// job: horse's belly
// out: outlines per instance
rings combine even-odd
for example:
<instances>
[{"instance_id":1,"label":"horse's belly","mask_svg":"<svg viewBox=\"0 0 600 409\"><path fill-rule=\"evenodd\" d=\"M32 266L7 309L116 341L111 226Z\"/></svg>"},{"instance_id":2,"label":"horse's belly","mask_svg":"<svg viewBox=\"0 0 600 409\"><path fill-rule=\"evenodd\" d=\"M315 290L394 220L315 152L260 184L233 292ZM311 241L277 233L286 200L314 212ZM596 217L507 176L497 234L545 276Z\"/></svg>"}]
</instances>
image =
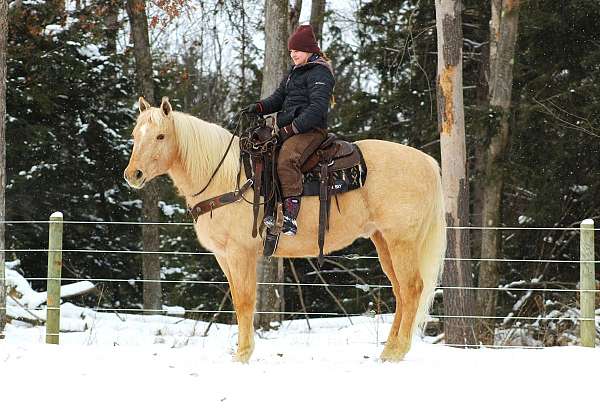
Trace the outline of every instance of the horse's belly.
<instances>
[{"instance_id":1,"label":"horse's belly","mask_svg":"<svg viewBox=\"0 0 600 409\"><path fill-rule=\"evenodd\" d=\"M338 197L339 211L334 199L332 199L330 214L330 228L325 233L324 253L330 253L348 246L360 237L368 237L375 231L375 227L369 220L369 213L364 204L361 192L359 190L346 193ZM302 201L301 211L298 220L298 234L292 237L281 235L278 247L274 255L284 257L298 257L317 256L319 251L318 244L319 208L319 201L317 197L305 197Z\"/></svg>"}]
</instances>

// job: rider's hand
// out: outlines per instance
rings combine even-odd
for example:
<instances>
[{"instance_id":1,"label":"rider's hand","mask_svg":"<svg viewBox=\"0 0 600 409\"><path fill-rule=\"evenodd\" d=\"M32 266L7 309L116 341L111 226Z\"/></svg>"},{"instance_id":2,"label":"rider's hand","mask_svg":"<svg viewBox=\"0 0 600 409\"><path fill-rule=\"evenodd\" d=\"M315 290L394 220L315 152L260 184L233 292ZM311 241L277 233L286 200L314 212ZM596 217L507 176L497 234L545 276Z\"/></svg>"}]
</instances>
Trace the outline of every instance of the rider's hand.
<instances>
[{"instance_id":1,"label":"rider's hand","mask_svg":"<svg viewBox=\"0 0 600 409\"><path fill-rule=\"evenodd\" d=\"M262 108L259 103L253 103L242 109L242 112L245 112L251 114L257 114L261 112L262 111L261 107Z\"/></svg>"}]
</instances>

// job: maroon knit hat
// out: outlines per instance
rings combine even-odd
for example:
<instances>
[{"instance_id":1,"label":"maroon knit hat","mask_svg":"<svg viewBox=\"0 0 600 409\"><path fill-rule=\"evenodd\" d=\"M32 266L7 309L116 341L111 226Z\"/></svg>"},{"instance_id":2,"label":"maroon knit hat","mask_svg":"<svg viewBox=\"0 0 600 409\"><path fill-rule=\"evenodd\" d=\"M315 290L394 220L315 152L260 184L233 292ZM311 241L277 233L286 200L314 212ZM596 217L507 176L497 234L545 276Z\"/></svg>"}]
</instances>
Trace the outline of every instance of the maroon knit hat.
<instances>
[{"instance_id":1,"label":"maroon knit hat","mask_svg":"<svg viewBox=\"0 0 600 409\"><path fill-rule=\"evenodd\" d=\"M310 25L300 25L297 29L290 37L288 41L288 50L294 50L307 52L312 53L320 53L321 51L317 43L313 29Z\"/></svg>"}]
</instances>

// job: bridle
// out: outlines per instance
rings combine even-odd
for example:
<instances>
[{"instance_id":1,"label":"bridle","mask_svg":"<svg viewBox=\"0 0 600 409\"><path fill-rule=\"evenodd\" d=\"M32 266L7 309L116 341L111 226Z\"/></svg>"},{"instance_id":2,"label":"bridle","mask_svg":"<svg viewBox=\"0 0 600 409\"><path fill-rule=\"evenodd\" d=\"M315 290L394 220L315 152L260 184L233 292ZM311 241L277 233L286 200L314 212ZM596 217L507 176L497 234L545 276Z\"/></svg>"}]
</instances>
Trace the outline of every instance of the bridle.
<instances>
[{"instance_id":1,"label":"bridle","mask_svg":"<svg viewBox=\"0 0 600 409\"><path fill-rule=\"evenodd\" d=\"M240 163L236 179L236 188L234 191L210 198L200 202L188 209L194 220L195 223L201 215L210 212L212 218L212 210L223 206L232 203L242 200L246 200L243 195L255 182L250 178L240 187L240 178L242 167L242 152L240 149ZM249 114L242 110L237 116L237 122L226 150L224 154L205 186L198 192L191 196L196 197L203 193L210 185L223 164L230 151L231 147L236 136L241 136L242 125L245 118L249 123L248 129L257 122L256 116Z\"/></svg>"}]
</instances>

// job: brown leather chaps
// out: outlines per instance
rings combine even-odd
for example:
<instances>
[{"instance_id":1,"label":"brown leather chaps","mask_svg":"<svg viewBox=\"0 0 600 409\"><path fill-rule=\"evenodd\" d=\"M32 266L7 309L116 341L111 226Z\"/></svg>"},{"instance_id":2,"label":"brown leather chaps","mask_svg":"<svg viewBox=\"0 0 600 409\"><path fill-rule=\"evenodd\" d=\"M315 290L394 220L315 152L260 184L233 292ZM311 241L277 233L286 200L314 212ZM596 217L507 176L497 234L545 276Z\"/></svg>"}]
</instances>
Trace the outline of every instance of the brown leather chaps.
<instances>
[{"instance_id":1,"label":"brown leather chaps","mask_svg":"<svg viewBox=\"0 0 600 409\"><path fill-rule=\"evenodd\" d=\"M278 176L281 184L283 197L300 196L303 190L303 185L301 167L311 154L315 152L320 145L326 138L326 132L318 130L312 132L294 135L284 141L278 156L277 165Z\"/></svg>"}]
</instances>

